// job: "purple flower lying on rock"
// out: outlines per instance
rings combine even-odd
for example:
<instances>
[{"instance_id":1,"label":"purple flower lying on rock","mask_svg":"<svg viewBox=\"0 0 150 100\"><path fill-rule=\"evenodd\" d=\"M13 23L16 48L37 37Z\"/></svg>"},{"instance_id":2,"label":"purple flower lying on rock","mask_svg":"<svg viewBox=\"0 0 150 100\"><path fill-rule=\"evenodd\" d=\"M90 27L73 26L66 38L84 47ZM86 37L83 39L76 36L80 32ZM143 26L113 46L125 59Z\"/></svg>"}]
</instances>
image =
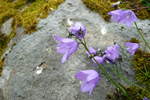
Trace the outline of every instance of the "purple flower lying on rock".
<instances>
[{"instance_id":1,"label":"purple flower lying on rock","mask_svg":"<svg viewBox=\"0 0 150 100\"><path fill-rule=\"evenodd\" d=\"M150 100L148 98L144 97L143 100Z\"/></svg>"},{"instance_id":2,"label":"purple flower lying on rock","mask_svg":"<svg viewBox=\"0 0 150 100\"><path fill-rule=\"evenodd\" d=\"M96 55L96 50L91 47L88 47L89 51L89 52L87 51L86 52L86 53L89 57L91 55L88 53L90 52L92 55Z\"/></svg>"},{"instance_id":3,"label":"purple flower lying on rock","mask_svg":"<svg viewBox=\"0 0 150 100\"><path fill-rule=\"evenodd\" d=\"M119 57L119 47L117 43L116 43L114 47L114 48L110 46L106 48L108 49L105 50L105 54L106 53L103 57L106 61L108 63L114 63Z\"/></svg>"},{"instance_id":4,"label":"purple flower lying on rock","mask_svg":"<svg viewBox=\"0 0 150 100\"><path fill-rule=\"evenodd\" d=\"M97 85L99 81L100 78L98 72L94 70L83 70L85 71L80 70L75 76L76 79L77 77L77 79L82 81L81 88L81 92L88 92L89 90L89 96L90 96L93 90Z\"/></svg>"},{"instance_id":5,"label":"purple flower lying on rock","mask_svg":"<svg viewBox=\"0 0 150 100\"><path fill-rule=\"evenodd\" d=\"M103 61L103 57L95 56L94 58L96 59L94 60L92 57L92 61L94 62L94 66L97 66L98 65L95 61L96 60L100 65L103 64L104 60Z\"/></svg>"},{"instance_id":6,"label":"purple flower lying on rock","mask_svg":"<svg viewBox=\"0 0 150 100\"><path fill-rule=\"evenodd\" d=\"M125 23L129 28L133 22L137 21L137 18L134 12L130 10L126 10L122 11L121 9L113 11L112 11L107 14L109 15L113 15L111 17L111 21L116 21L118 23Z\"/></svg>"},{"instance_id":7,"label":"purple flower lying on rock","mask_svg":"<svg viewBox=\"0 0 150 100\"><path fill-rule=\"evenodd\" d=\"M128 42L124 44L126 45L125 46L129 47L128 48L128 52L131 53L132 58L134 54L138 49L139 47L139 44L137 43L132 43Z\"/></svg>"},{"instance_id":8,"label":"purple flower lying on rock","mask_svg":"<svg viewBox=\"0 0 150 100\"><path fill-rule=\"evenodd\" d=\"M77 41L74 40L69 38L63 38L55 36L54 37L55 39L60 42L57 46L56 49L57 52L61 54L65 54L64 55L62 59L62 63L63 63L67 60L69 59L70 55L74 53L78 48L78 44Z\"/></svg>"},{"instance_id":9,"label":"purple flower lying on rock","mask_svg":"<svg viewBox=\"0 0 150 100\"><path fill-rule=\"evenodd\" d=\"M80 39L81 39L85 36L86 30L86 29L82 23L78 22L76 22L75 25L73 25L70 29L70 30L72 33L73 34Z\"/></svg>"}]
</instances>

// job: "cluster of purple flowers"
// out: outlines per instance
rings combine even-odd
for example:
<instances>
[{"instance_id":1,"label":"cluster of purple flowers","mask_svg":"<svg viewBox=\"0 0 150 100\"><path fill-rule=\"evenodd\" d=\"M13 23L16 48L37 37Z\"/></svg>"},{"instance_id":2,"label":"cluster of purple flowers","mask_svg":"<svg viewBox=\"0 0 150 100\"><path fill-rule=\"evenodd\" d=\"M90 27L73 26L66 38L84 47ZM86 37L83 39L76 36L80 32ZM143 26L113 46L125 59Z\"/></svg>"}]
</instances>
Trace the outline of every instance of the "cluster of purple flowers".
<instances>
[{"instance_id":1,"label":"cluster of purple flowers","mask_svg":"<svg viewBox=\"0 0 150 100\"><path fill-rule=\"evenodd\" d=\"M104 60L108 63L112 63L113 64L119 57L119 47L117 43L116 43L114 47L108 46L110 47L106 47L108 48L105 50L105 55L101 56L103 57L98 56L94 56L95 60L92 58L92 62L93 61L95 66L99 65L94 61L96 60L101 66L104 62ZM92 55L96 55L96 50L95 50L91 47L87 48L89 49L89 51ZM89 54L86 50L86 52L89 57Z\"/></svg>"},{"instance_id":2,"label":"cluster of purple flowers","mask_svg":"<svg viewBox=\"0 0 150 100\"><path fill-rule=\"evenodd\" d=\"M97 85L100 79L98 72L94 70L81 70L74 76L78 79L82 81L81 87L81 91L84 92L90 91L89 92L89 94L90 96L93 90ZM95 50L91 47L87 48L89 49L89 53L87 50L86 53L88 56L92 56L89 54L91 53L93 57L94 55L95 60L92 57L92 61L93 61L95 66L99 65L94 61L96 60L101 66L105 60L107 63L111 63L113 64L119 57L119 47L117 43L114 46L114 47L109 46L104 52L106 53L101 56L96 56L96 50ZM63 63L69 59L70 55L72 55L78 48L78 43L76 40L69 38L63 38L56 36L54 36L55 39L60 42L57 46L56 49L57 52L61 54L63 54L62 63ZM129 10L125 11L119 10L115 10L117 11L112 11L108 13L108 14L112 15L111 19L112 21L116 21L119 23L126 23L128 27L129 26L133 23L132 22L136 21L137 19L135 15L132 11ZM78 22L76 24L70 28L70 32L71 36L74 36L79 39L85 38L84 37L86 33L86 29L82 23ZM128 42L124 44L128 47L128 52L132 54L132 56L133 56L135 52L139 47L140 46L136 43L132 43ZM148 99L143 99L146 100Z\"/></svg>"}]
</instances>

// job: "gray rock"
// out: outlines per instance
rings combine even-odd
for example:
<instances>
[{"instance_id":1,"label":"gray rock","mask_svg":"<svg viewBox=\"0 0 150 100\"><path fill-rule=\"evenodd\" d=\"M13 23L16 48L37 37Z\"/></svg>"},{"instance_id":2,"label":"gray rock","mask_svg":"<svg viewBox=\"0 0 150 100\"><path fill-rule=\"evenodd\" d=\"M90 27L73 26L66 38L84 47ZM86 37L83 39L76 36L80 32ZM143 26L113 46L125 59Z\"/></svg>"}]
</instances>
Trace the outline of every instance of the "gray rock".
<instances>
[{"instance_id":1,"label":"gray rock","mask_svg":"<svg viewBox=\"0 0 150 100\"><path fill-rule=\"evenodd\" d=\"M19 41L20 40L25 36L24 31L26 30L21 27L20 27L18 28L17 28L15 32L16 32L16 33L15 37L12 37L5 51L1 57L1 60L9 54L13 48L13 46L15 46Z\"/></svg>"},{"instance_id":2,"label":"gray rock","mask_svg":"<svg viewBox=\"0 0 150 100\"><path fill-rule=\"evenodd\" d=\"M11 24L13 20L13 18L8 19L6 22L5 22L2 24L1 31L3 34L9 35L10 34L12 29Z\"/></svg>"},{"instance_id":3,"label":"gray rock","mask_svg":"<svg viewBox=\"0 0 150 100\"><path fill-rule=\"evenodd\" d=\"M115 42L119 43L125 49L124 42L128 40L132 37L135 37L141 39L134 25L129 28L123 24L112 23L108 23L104 21L98 13L89 10L82 2L82 0L67 0L62 4L61 4L57 10L45 19L41 20L37 26L38 30L30 35L24 36L13 48L6 58L4 64L4 68L0 82L0 88L2 89L3 95L6 100L105 100L105 96L110 90L114 88L113 83L109 82L101 70L97 67L93 66L93 63L90 58L87 57L85 49L80 45L79 47L82 49L78 49L64 64L61 63L62 55L57 53L55 49L58 43L53 37L54 35L66 38L68 33L67 34L66 28L69 28L67 22L68 18L74 22L80 21L86 26L87 32L85 37L88 42L87 45L96 48L100 48L104 50L109 46L113 46ZM101 78L97 87L96 87L89 98L88 93L82 93L80 90L80 84L79 80L75 79L74 75L80 70L87 70L92 69L99 71ZM133 68L127 59L121 53L123 61L119 67L122 67L125 76L133 81L136 81L133 79L134 73L135 75ZM140 20L136 23L143 29L143 31L147 32L150 30L149 25L150 21L146 20L142 21ZM114 80L119 82L119 80L115 73L113 73L107 66L103 65L102 66ZM149 40L149 36L147 33L146 39ZM122 84L126 85L126 83L122 80Z\"/></svg>"}]
</instances>

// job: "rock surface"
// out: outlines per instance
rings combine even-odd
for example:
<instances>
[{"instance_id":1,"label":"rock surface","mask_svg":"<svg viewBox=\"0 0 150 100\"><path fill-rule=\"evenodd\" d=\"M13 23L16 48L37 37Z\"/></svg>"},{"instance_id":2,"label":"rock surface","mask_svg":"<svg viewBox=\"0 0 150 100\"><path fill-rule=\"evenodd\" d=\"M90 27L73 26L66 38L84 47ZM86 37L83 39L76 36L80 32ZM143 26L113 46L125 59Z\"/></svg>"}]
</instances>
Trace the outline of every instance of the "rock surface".
<instances>
[{"instance_id":1,"label":"rock surface","mask_svg":"<svg viewBox=\"0 0 150 100\"><path fill-rule=\"evenodd\" d=\"M13 18L8 19L4 24L3 22L1 29L1 33L8 35L11 33L12 27L11 29L11 24L13 20Z\"/></svg>"},{"instance_id":2,"label":"rock surface","mask_svg":"<svg viewBox=\"0 0 150 100\"><path fill-rule=\"evenodd\" d=\"M5 100L105 100L105 96L109 91L115 87L109 82L101 70L97 67L93 66L93 62L87 56L83 47L84 46L80 46L81 49L79 49L63 64L61 63L62 55L58 54L55 49L58 43L53 37L54 35L62 37L67 37L67 33L66 29L70 28L67 22L68 18L74 22L80 21L86 26L87 32L85 37L88 42L87 45L96 48L100 48L104 51L109 45L113 46L114 42L119 43L124 49L124 42L134 37L141 39L134 25L129 28L123 24L112 23L108 23L103 20L97 13L90 10L83 4L81 0L67 0L59 6L59 8L46 18L41 20L37 26L38 30L30 35L27 35L18 41L6 58L4 64L4 68L3 73L0 80L0 87L3 93ZM84 93L80 92L80 82L73 76L80 70L87 70L92 69L99 71L101 78L97 87L96 87L89 98L88 93ZM130 63L129 63L122 54L123 63L122 61L122 68L125 76L133 81L134 72L133 68ZM148 33L150 30L150 21L148 20L141 21L139 20L137 24L142 29L143 33ZM104 66L103 67L110 75L114 80L118 80L118 78L108 67ZM149 40L149 34L145 34L146 39Z\"/></svg>"}]
</instances>

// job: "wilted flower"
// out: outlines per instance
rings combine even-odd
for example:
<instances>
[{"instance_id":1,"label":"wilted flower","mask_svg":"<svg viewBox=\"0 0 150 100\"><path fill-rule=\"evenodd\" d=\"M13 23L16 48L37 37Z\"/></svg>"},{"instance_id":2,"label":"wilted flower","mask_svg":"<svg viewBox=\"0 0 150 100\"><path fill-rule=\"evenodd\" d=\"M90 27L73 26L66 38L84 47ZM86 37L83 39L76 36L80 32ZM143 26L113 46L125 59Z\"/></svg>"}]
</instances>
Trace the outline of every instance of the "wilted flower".
<instances>
[{"instance_id":1,"label":"wilted flower","mask_svg":"<svg viewBox=\"0 0 150 100\"><path fill-rule=\"evenodd\" d=\"M124 44L126 45L125 46L129 47L128 48L128 52L132 54L131 56L133 57L134 53L138 50L139 46L139 44L137 43L132 43L128 42Z\"/></svg>"},{"instance_id":2,"label":"wilted flower","mask_svg":"<svg viewBox=\"0 0 150 100\"><path fill-rule=\"evenodd\" d=\"M111 17L111 21L115 21L119 23L118 21L120 17L120 15L122 11L121 9L113 11L112 11L107 14L109 15L113 15Z\"/></svg>"},{"instance_id":3,"label":"wilted flower","mask_svg":"<svg viewBox=\"0 0 150 100\"><path fill-rule=\"evenodd\" d=\"M143 100L150 100L148 98L144 97Z\"/></svg>"},{"instance_id":4,"label":"wilted flower","mask_svg":"<svg viewBox=\"0 0 150 100\"><path fill-rule=\"evenodd\" d=\"M122 11L120 15L120 17L118 21L120 23L125 23L129 28L133 22L137 21L137 18L134 12L130 10L124 10L126 11Z\"/></svg>"},{"instance_id":5,"label":"wilted flower","mask_svg":"<svg viewBox=\"0 0 150 100\"><path fill-rule=\"evenodd\" d=\"M86 51L86 53L89 57L90 56L89 52L94 55L96 55L96 50L91 47L88 47L89 51L90 52Z\"/></svg>"},{"instance_id":6,"label":"wilted flower","mask_svg":"<svg viewBox=\"0 0 150 100\"><path fill-rule=\"evenodd\" d=\"M125 23L129 28L133 22L137 21L137 18L134 12L130 10L126 10L122 11L121 9L113 11L112 11L107 14L112 15L111 17L111 21L116 21L118 23Z\"/></svg>"},{"instance_id":7,"label":"wilted flower","mask_svg":"<svg viewBox=\"0 0 150 100\"><path fill-rule=\"evenodd\" d=\"M96 60L100 65L103 64L104 60L103 61L103 57L95 56L94 58L96 59L94 60L92 57L92 61L94 62L94 66L97 66L98 65L95 61Z\"/></svg>"},{"instance_id":8,"label":"wilted flower","mask_svg":"<svg viewBox=\"0 0 150 100\"><path fill-rule=\"evenodd\" d=\"M81 39L85 36L86 30L86 29L82 23L78 22L76 22L75 25L73 25L70 29L70 30L72 33L73 34L80 39Z\"/></svg>"},{"instance_id":9,"label":"wilted flower","mask_svg":"<svg viewBox=\"0 0 150 100\"><path fill-rule=\"evenodd\" d=\"M100 78L98 72L94 70L87 70L83 71L81 70L75 75L75 79L76 77L77 79L82 81L81 88L81 92L88 92L89 90L89 96L90 96L93 90L97 85L99 81Z\"/></svg>"},{"instance_id":10,"label":"wilted flower","mask_svg":"<svg viewBox=\"0 0 150 100\"><path fill-rule=\"evenodd\" d=\"M55 39L60 42L57 46L56 49L57 52L61 54L65 54L64 55L62 59L62 63L63 63L67 60L69 59L70 55L74 53L78 48L78 44L77 41L74 40L69 38L63 38L55 36L54 37Z\"/></svg>"},{"instance_id":11,"label":"wilted flower","mask_svg":"<svg viewBox=\"0 0 150 100\"><path fill-rule=\"evenodd\" d=\"M114 63L119 57L119 47L117 43L116 43L114 47L114 48L110 46L106 48L108 49L105 50L105 54L106 53L103 57L107 62L108 63Z\"/></svg>"}]
</instances>

